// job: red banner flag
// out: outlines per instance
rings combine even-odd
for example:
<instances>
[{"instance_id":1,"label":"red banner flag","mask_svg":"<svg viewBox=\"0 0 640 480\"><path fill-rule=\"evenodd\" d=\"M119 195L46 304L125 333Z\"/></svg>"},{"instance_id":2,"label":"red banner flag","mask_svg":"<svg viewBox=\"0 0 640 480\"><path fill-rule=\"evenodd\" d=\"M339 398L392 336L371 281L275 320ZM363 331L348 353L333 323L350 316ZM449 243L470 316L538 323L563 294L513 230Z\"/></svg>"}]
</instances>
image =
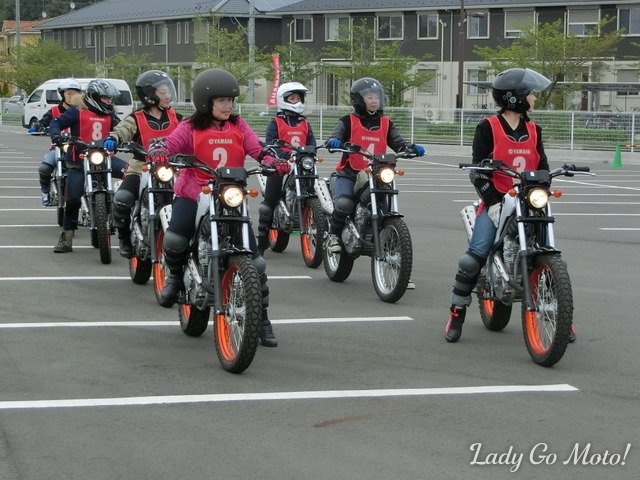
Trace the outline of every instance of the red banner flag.
<instances>
[{"instance_id":1,"label":"red banner flag","mask_svg":"<svg viewBox=\"0 0 640 480\"><path fill-rule=\"evenodd\" d=\"M274 85L267 105L277 105L277 92L280 82L280 73L279 54L272 55L272 60L274 72Z\"/></svg>"}]
</instances>

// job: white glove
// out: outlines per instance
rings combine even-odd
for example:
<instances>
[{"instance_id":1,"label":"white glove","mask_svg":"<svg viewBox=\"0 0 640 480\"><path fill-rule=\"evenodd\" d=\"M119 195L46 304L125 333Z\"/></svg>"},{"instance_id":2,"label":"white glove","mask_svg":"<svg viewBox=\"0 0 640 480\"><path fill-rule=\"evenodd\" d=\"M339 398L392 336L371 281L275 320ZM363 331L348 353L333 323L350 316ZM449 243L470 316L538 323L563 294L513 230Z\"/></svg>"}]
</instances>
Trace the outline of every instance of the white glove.
<instances>
[{"instance_id":1,"label":"white glove","mask_svg":"<svg viewBox=\"0 0 640 480\"><path fill-rule=\"evenodd\" d=\"M501 209L501 205L502 204L498 203L493 205L488 209L488 215L490 219L491 219L496 228L498 228L500 217Z\"/></svg>"}]
</instances>

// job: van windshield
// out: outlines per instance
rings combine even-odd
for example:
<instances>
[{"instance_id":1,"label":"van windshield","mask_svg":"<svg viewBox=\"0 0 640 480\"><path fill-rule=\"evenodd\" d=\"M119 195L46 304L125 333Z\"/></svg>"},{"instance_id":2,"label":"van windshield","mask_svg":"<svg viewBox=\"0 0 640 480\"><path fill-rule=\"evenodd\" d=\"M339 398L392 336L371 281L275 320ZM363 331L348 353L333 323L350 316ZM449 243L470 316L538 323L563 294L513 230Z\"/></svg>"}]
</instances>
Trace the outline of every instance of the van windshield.
<instances>
[{"instance_id":1,"label":"van windshield","mask_svg":"<svg viewBox=\"0 0 640 480\"><path fill-rule=\"evenodd\" d=\"M123 105L128 106L132 104L132 100L131 95L129 91L120 91L119 95L113 98L113 101L114 105Z\"/></svg>"}]
</instances>

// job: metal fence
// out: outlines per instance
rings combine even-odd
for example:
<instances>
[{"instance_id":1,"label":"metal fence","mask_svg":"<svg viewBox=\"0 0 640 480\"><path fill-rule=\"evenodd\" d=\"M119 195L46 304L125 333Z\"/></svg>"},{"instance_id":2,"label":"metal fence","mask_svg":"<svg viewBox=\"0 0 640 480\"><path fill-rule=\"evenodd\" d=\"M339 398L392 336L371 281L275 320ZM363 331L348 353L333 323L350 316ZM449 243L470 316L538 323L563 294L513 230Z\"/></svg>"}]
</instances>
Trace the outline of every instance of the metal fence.
<instances>
[{"instance_id":1,"label":"metal fence","mask_svg":"<svg viewBox=\"0 0 640 480\"><path fill-rule=\"evenodd\" d=\"M529 116L542 127L544 143L546 149L605 151L612 151L619 143L621 151L640 152L640 113L594 112L570 111L535 111ZM471 145L477 123L485 117L496 114L494 110L386 108L385 112L393 121L396 127L405 138L413 143L428 145L450 145L467 146ZM339 118L352 111L351 107L307 105L305 112L319 142L327 139ZM264 133L268 122L276 112L276 107L253 104L238 104L237 111L261 137ZM22 125L22 118L18 115L3 113L0 117L0 124L11 125ZM195 107L190 103L175 103L174 108L186 117L193 113Z\"/></svg>"}]
</instances>

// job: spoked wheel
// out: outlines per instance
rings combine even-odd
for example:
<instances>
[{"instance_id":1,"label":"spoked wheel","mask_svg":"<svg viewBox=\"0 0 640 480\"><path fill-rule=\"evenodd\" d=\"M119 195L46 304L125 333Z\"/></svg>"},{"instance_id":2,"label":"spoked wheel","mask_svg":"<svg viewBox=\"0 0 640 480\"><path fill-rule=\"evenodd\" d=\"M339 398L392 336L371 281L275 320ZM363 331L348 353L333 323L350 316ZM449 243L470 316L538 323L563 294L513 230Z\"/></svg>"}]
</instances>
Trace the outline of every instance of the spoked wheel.
<instances>
[{"instance_id":1,"label":"spoked wheel","mask_svg":"<svg viewBox=\"0 0 640 480\"><path fill-rule=\"evenodd\" d=\"M499 301L485 298L491 296L490 292L486 287L479 284L478 291L478 301L481 318L486 328L492 331L502 331L509 323L512 310L512 305L507 305ZM482 268L484 272L487 268L486 266Z\"/></svg>"},{"instance_id":2,"label":"spoked wheel","mask_svg":"<svg viewBox=\"0 0 640 480\"><path fill-rule=\"evenodd\" d=\"M323 244L323 259L325 272L330 280L337 282L341 282L345 280L349 277L352 270L355 259L344 252L338 253L329 252Z\"/></svg>"},{"instance_id":3,"label":"spoked wheel","mask_svg":"<svg viewBox=\"0 0 640 480\"><path fill-rule=\"evenodd\" d=\"M371 267L373 282L375 290L380 299L388 303L395 303L404 295L411 275L413 254L410 232L404 221L400 218L386 218L379 235L380 241L381 259L372 256Z\"/></svg>"},{"instance_id":4,"label":"spoked wheel","mask_svg":"<svg viewBox=\"0 0 640 480\"><path fill-rule=\"evenodd\" d=\"M58 206L60 201L57 182L55 180L51 182L50 187L50 198L51 206Z\"/></svg>"},{"instance_id":5,"label":"spoked wheel","mask_svg":"<svg viewBox=\"0 0 640 480\"><path fill-rule=\"evenodd\" d=\"M156 234L156 252L159 260L153 264L153 282L154 292L157 302L162 306L168 308L172 306L176 302L167 301L160 295L165 285L168 274L168 270L165 267L163 257L163 246L164 232L161 228Z\"/></svg>"},{"instance_id":6,"label":"spoked wheel","mask_svg":"<svg viewBox=\"0 0 640 480\"><path fill-rule=\"evenodd\" d=\"M301 245L303 258L307 266L311 268L316 268L321 264L323 259L322 244L328 230L328 225L327 218L317 198L312 198L307 201L302 213L301 231L305 233L301 233Z\"/></svg>"},{"instance_id":7,"label":"spoked wheel","mask_svg":"<svg viewBox=\"0 0 640 480\"><path fill-rule=\"evenodd\" d=\"M535 311L526 311L526 302L523 302L522 314L523 332L528 352L535 363L548 367L554 365L563 357L568 344L572 323L573 309L572 288L566 265L558 254L551 255L541 255L535 258L532 271L530 275L531 290Z\"/></svg>"},{"instance_id":8,"label":"spoked wheel","mask_svg":"<svg viewBox=\"0 0 640 480\"><path fill-rule=\"evenodd\" d=\"M111 235L109 224L107 201L107 195L103 192L99 192L95 194L95 208L94 212L95 216L96 234L96 238L100 255L101 263L106 264L111 263Z\"/></svg>"},{"instance_id":9,"label":"spoked wheel","mask_svg":"<svg viewBox=\"0 0 640 480\"><path fill-rule=\"evenodd\" d=\"M206 330L210 314L210 308L208 307L203 310L200 310L196 307L191 305L181 304L179 307L179 317L181 329L186 335L194 337L202 335Z\"/></svg>"},{"instance_id":10,"label":"spoked wheel","mask_svg":"<svg viewBox=\"0 0 640 480\"><path fill-rule=\"evenodd\" d=\"M290 233L272 228L269 231L268 240L269 238L269 246L271 250L278 253L283 252L287 248L289 241L290 237Z\"/></svg>"},{"instance_id":11,"label":"spoked wheel","mask_svg":"<svg viewBox=\"0 0 640 480\"><path fill-rule=\"evenodd\" d=\"M223 368L231 373L240 373L249 367L256 353L262 317L262 299L259 276L254 263L247 255L232 255L227 260L226 268L221 280L222 297L224 313L217 316L215 322L214 333L218 358Z\"/></svg>"}]
</instances>

